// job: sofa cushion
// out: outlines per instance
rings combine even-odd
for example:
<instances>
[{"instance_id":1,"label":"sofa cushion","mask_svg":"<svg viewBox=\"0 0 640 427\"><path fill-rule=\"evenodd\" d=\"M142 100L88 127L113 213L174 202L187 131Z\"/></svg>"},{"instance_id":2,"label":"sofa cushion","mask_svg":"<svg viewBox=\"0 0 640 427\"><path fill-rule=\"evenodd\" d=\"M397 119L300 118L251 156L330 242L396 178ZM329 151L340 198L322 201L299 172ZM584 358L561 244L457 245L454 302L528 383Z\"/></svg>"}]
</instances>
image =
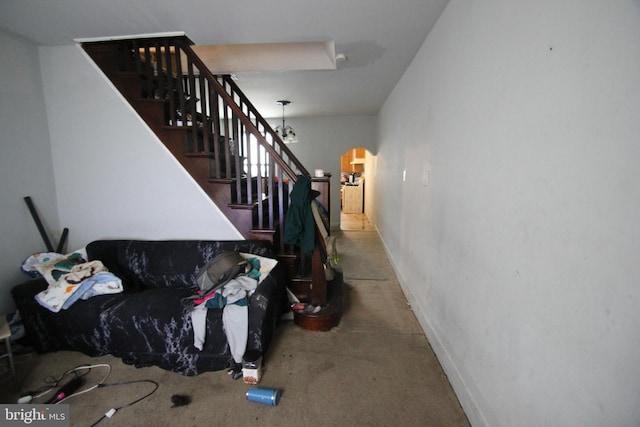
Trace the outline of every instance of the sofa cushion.
<instances>
[{"instance_id":1,"label":"sofa cushion","mask_svg":"<svg viewBox=\"0 0 640 427\"><path fill-rule=\"evenodd\" d=\"M201 358L211 358L218 364L213 369L222 369L229 365L230 355L225 335L214 331L222 331L222 309L208 309L207 320L208 333L203 352L198 351L193 347L194 337L190 314L181 303L181 299L190 295L189 289L156 288L132 294L107 309L102 316L108 329L108 346L112 355L123 358L125 362L140 367L153 365L188 375L195 375L200 368Z\"/></svg>"},{"instance_id":2,"label":"sofa cushion","mask_svg":"<svg viewBox=\"0 0 640 427\"><path fill-rule=\"evenodd\" d=\"M87 260L100 260L109 271L121 279L123 283L124 292L136 292L143 289L143 284L135 274L123 265L119 263L119 259L118 254L120 249L126 246L127 241L119 240L98 240L90 243L86 246Z\"/></svg>"},{"instance_id":3,"label":"sofa cushion","mask_svg":"<svg viewBox=\"0 0 640 427\"><path fill-rule=\"evenodd\" d=\"M190 287L195 284L195 275L202 261L201 255L188 244L168 244L162 241L147 242L131 241L123 245L118 251L118 265L131 272L136 279L144 284L145 289L157 288Z\"/></svg>"}]
</instances>

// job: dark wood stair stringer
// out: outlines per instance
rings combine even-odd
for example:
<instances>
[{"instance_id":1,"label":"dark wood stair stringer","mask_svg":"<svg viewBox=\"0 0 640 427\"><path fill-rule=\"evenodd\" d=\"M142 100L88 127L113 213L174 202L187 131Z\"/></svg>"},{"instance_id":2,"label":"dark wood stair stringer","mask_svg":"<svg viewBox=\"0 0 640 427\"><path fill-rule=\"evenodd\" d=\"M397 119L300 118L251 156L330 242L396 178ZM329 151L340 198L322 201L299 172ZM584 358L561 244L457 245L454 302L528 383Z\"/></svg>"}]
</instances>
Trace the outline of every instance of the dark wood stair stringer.
<instances>
[{"instance_id":1,"label":"dark wood stair stringer","mask_svg":"<svg viewBox=\"0 0 640 427\"><path fill-rule=\"evenodd\" d=\"M236 227L240 233L247 238L252 239L269 240L273 243L272 237L276 230L269 230L255 229L252 225L253 205L238 203L234 203L231 196L230 187L233 183L234 179L216 179L210 177L210 153L187 153L184 149L185 136L190 130L182 126L169 126L164 123L164 102L160 100L138 98L132 104L147 124L175 157L216 204L223 213Z\"/></svg>"}]
</instances>

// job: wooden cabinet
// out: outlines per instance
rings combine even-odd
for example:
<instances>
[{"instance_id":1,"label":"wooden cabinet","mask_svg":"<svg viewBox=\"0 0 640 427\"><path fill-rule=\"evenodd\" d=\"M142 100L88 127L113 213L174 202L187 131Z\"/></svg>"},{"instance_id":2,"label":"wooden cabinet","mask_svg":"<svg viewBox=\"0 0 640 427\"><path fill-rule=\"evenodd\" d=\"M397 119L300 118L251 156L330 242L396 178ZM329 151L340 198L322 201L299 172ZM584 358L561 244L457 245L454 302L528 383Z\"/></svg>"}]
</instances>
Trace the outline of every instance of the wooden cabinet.
<instances>
[{"instance_id":1,"label":"wooden cabinet","mask_svg":"<svg viewBox=\"0 0 640 427\"><path fill-rule=\"evenodd\" d=\"M343 195L343 213L363 213L363 204L364 198L363 194L364 184L355 186L347 185L342 187Z\"/></svg>"},{"instance_id":2,"label":"wooden cabinet","mask_svg":"<svg viewBox=\"0 0 640 427\"><path fill-rule=\"evenodd\" d=\"M364 148L354 148L341 157L341 172L364 172L365 150Z\"/></svg>"}]
</instances>

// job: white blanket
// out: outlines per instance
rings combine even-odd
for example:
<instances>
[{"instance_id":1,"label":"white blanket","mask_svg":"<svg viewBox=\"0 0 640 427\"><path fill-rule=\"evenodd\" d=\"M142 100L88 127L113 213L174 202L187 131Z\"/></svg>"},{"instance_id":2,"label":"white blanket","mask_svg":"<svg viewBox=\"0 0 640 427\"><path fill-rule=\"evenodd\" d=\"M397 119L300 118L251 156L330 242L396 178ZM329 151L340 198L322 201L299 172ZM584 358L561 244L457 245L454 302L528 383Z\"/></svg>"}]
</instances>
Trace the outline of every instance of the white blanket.
<instances>
[{"instance_id":1,"label":"white blanket","mask_svg":"<svg viewBox=\"0 0 640 427\"><path fill-rule=\"evenodd\" d=\"M62 309L67 309L79 299L87 299L96 295L119 293L123 291L122 280L107 271L101 261L92 261L73 266L69 273L63 275L54 283L49 285L49 287L35 296L36 301L41 305L53 312L58 312Z\"/></svg>"}]
</instances>

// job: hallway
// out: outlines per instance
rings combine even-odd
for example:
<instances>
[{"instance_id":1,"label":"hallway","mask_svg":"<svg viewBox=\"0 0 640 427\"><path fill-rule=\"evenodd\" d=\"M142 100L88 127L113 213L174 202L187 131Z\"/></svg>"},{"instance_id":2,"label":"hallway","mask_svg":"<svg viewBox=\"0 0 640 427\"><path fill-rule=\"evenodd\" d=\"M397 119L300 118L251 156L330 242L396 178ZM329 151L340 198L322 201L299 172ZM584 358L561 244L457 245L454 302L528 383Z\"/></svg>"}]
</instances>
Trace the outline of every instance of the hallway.
<instances>
[{"instance_id":1,"label":"hallway","mask_svg":"<svg viewBox=\"0 0 640 427\"><path fill-rule=\"evenodd\" d=\"M364 213L346 214L341 211L340 218L340 229L343 231L375 231L375 229L368 219Z\"/></svg>"}]
</instances>

